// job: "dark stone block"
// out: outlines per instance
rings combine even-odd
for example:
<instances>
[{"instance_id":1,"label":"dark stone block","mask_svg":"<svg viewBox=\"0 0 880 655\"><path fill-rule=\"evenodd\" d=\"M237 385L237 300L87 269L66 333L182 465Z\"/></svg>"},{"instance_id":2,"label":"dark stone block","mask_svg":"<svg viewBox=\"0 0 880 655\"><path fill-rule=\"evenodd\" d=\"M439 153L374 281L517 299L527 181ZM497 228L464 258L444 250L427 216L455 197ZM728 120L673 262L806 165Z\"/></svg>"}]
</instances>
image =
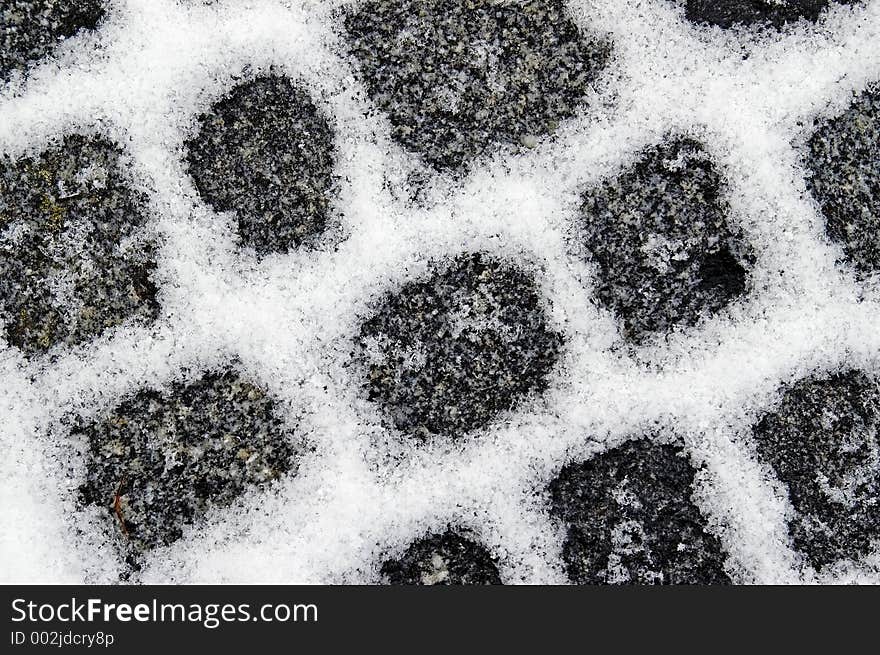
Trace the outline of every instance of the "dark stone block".
<instances>
[{"instance_id":1,"label":"dark stone block","mask_svg":"<svg viewBox=\"0 0 880 655\"><path fill-rule=\"evenodd\" d=\"M725 557L718 539L706 530L706 521L691 499L695 470L678 449L668 445L657 445L643 439L629 442L583 463L567 465L550 485L551 514L562 521L567 531L562 556L570 579L576 584L726 584L730 581L723 567Z\"/></svg>"},{"instance_id":2,"label":"dark stone block","mask_svg":"<svg viewBox=\"0 0 880 655\"><path fill-rule=\"evenodd\" d=\"M93 423L81 425L75 432L87 441L87 478L80 488L81 501L106 509L108 519L116 523L131 562L146 550L174 542L181 537L185 526L198 522L210 507L226 507L248 489L262 487L295 469L298 449L277 413L275 401L263 389L229 369L218 373L209 373L191 384L175 383L167 391L141 390Z\"/></svg>"},{"instance_id":3,"label":"dark stone block","mask_svg":"<svg viewBox=\"0 0 880 655\"><path fill-rule=\"evenodd\" d=\"M233 211L238 221L238 229L243 245L254 248L258 254L284 253L320 235L326 228L335 187L334 169L335 161L334 134L327 119L303 87L282 76L268 75L239 85L199 117L199 133L186 144L189 171L203 200L216 211Z\"/></svg>"},{"instance_id":4,"label":"dark stone block","mask_svg":"<svg viewBox=\"0 0 880 655\"><path fill-rule=\"evenodd\" d=\"M412 543L400 559L386 561L381 568L382 575L387 584L400 585L497 585L502 584L495 561L490 552L482 545L450 530L442 534L430 535Z\"/></svg>"},{"instance_id":5,"label":"dark stone block","mask_svg":"<svg viewBox=\"0 0 880 655\"><path fill-rule=\"evenodd\" d=\"M818 569L842 559L859 557L869 552L873 541L880 538L880 388L875 380L858 371L849 371L824 378L802 380L785 389L780 404L757 423L753 431L758 454L772 466L781 481L787 486L791 503L796 512L789 524L789 530L795 547Z\"/></svg>"},{"instance_id":6,"label":"dark stone block","mask_svg":"<svg viewBox=\"0 0 880 655\"><path fill-rule=\"evenodd\" d=\"M455 170L499 144L520 144L533 148L537 138L552 132L560 121L573 116L609 59L610 45L583 34L567 15L561 0L533 0L517 5L487 0L373 0L346 14L344 23L351 52L357 60L364 82L375 103L390 116L393 138L407 150L421 155L436 170Z\"/></svg>"},{"instance_id":7,"label":"dark stone block","mask_svg":"<svg viewBox=\"0 0 880 655\"><path fill-rule=\"evenodd\" d=\"M24 71L34 62L52 53L58 43L82 30L95 30L105 14L104 3L96 0L4 0L0 9L0 83L8 79L13 71Z\"/></svg>"},{"instance_id":8,"label":"dark stone block","mask_svg":"<svg viewBox=\"0 0 880 655\"><path fill-rule=\"evenodd\" d=\"M826 222L826 230L829 238L842 246L847 260L860 274L867 275L880 271L880 86L875 85L856 97L845 112L833 119L820 121L808 144L807 163L809 174L807 179L808 187L821 206Z\"/></svg>"},{"instance_id":9,"label":"dark stone block","mask_svg":"<svg viewBox=\"0 0 880 655\"><path fill-rule=\"evenodd\" d=\"M860 0L687 0L686 9L686 18L692 22L716 25L726 29L738 25L766 24L779 28L786 24L804 19L815 23L823 11L833 2L840 4L852 4Z\"/></svg>"},{"instance_id":10,"label":"dark stone block","mask_svg":"<svg viewBox=\"0 0 880 655\"><path fill-rule=\"evenodd\" d=\"M534 281L520 270L480 254L460 256L425 280L412 282L383 299L376 313L362 325L359 341L368 365L368 396L382 405L399 431L423 437L432 433L456 436L487 425L499 413L512 408L525 393L544 391L547 377L558 357L563 338L549 329Z\"/></svg>"},{"instance_id":11,"label":"dark stone block","mask_svg":"<svg viewBox=\"0 0 880 655\"><path fill-rule=\"evenodd\" d=\"M129 319L147 323L157 316L156 288L151 276L155 268L155 243L147 239L137 240L138 230L147 220L147 198L131 189L126 179L121 149L104 138L73 135L36 157L13 161L5 155L0 160L0 315L4 321L6 340L29 355L40 354L59 344L78 345Z\"/></svg>"},{"instance_id":12,"label":"dark stone block","mask_svg":"<svg viewBox=\"0 0 880 655\"><path fill-rule=\"evenodd\" d=\"M586 193L583 198L579 234L588 258L596 267L596 293L601 304L615 313L622 326L624 339L637 345L656 333L664 334L679 326L693 326L702 318L715 314L747 290L747 268L751 261L751 250L728 225L726 218L728 208L722 197L722 179L700 144L690 139L681 138L647 150L632 169Z\"/></svg>"}]
</instances>

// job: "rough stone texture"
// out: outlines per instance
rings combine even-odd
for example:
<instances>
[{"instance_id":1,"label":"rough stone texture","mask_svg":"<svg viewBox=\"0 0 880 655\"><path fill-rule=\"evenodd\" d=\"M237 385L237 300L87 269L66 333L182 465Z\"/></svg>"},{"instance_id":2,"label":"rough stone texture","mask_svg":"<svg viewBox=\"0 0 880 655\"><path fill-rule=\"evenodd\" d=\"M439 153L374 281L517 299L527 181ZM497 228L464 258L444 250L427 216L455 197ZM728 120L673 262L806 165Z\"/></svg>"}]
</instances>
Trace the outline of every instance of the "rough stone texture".
<instances>
[{"instance_id":1,"label":"rough stone texture","mask_svg":"<svg viewBox=\"0 0 880 655\"><path fill-rule=\"evenodd\" d=\"M677 326L693 326L703 317L713 314L745 292L747 285L746 267L751 257L748 247L728 226L726 219L727 206L721 196L722 179L700 144L688 138L679 138L647 150L632 169L583 195L581 228L579 232L588 257L596 267L595 292L601 304L614 312L621 323L624 340L639 344L655 333L665 333Z\"/></svg>"},{"instance_id":2,"label":"rough stone texture","mask_svg":"<svg viewBox=\"0 0 880 655\"><path fill-rule=\"evenodd\" d=\"M772 466L779 478L788 488L790 502L797 513L788 524L794 547L802 552L813 566L820 568L844 558L854 558L869 552L872 540L880 539L880 441L877 430L880 423L880 388L875 380L858 371L848 371L820 379L804 379L785 389L779 406L760 420L753 430L759 455Z\"/></svg>"},{"instance_id":3,"label":"rough stone texture","mask_svg":"<svg viewBox=\"0 0 880 655\"><path fill-rule=\"evenodd\" d=\"M82 30L94 30L105 14L103 3L97 0L20 0L4 0L0 5L0 83L9 78L13 71L24 71L33 62L51 53L58 43Z\"/></svg>"},{"instance_id":4,"label":"rough stone texture","mask_svg":"<svg viewBox=\"0 0 880 655\"><path fill-rule=\"evenodd\" d=\"M209 373L191 384L175 383L168 391L142 390L93 423L79 427L76 431L88 441L87 477L80 489L82 501L105 509L122 537L131 557L153 547L170 544L181 537L183 528L201 518L210 506L225 507L249 488L263 486L295 468L297 448L277 414L274 401L263 389L230 370Z\"/></svg>"},{"instance_id":5,"label":"rough stone texture","mask_svg":"<svg viewBox=\"0 0 880 655\"><path fill-rule=\"evenodd\" d=\"M242 244L254 248L258 254L284 253L322 233L328 220L335 181L333 173L335 159L334 134L327 119L302 86L285 77L272 74L239 85L198 118L199 132L186 146L189 171L203 200L215 210L235 212Z\"/></svg>"},{"instance_id":6,"label":"rough stone texture","mask_svg":"<svg viewBox=\"0 0 880 655\"><path fill-rule=\"evenodd\" d=\"M14 161L4 154L0 160L0 311L7 341L29 355L41 353L58 344L77 345L128 319L151 320L157 315L156 288L150 277L154 269L155 244L138 232L147 220L146 197L130 188L125 178L120 148L102 137L66 136L58 146L45 151L37 157Z\"/></svg>"},{"instance_id":7,"label":"rough stone texture","mask_svg":"<svg viewBox=\"0 0 880 655\"><path fill-rule=\"evenodd\" d=\"M433 534L412 543L400 559L386 561L381 568L381 573L386 583L397 585L497 585L502 584L495 561L490 552L482 545L450 530L442 534Z\"/></svg>"},{"instance_id":8,"label":"rough stone texture","mask_svg":"<svg viewBox=\"0 0 880 655\"><path fill-rule=\"evenodd\" d=\"M427 163L438 170L455 169L502 142L534 148L537 138L553 131L560 121L572 116L609 58L609 45L582 34L566 14L561 0L531 0L520 6L489 0L375 0L346 15L344 22L350 47L372 99L391 119L393 138L408 150L422 155Z\"/></svg>"},{"instance_id":9,"label":"rough stone texture","mask_svg":"<svg viewBox=\"0 0 880 655\"><path fill-rule=\"evenodd\" d=\"M788 23L803 19L813 22L817 21L821 13L832 3L843 4L853 4L861 0L686 0L686 18L692 22L716 25L726 29L738 25L767 24L778 28Z\"/></svg>"},{"instance_id":10,"label":"rough stone texture","mask_svg":"<svg viewBox=\"0 0 880 655\"><path fill-rule=\"evenodd\" d=\"M563 551L563 557L569 578L576 584L726 584L730 581L723 568L724 557L719 540L707 531L704 517L691 500L695 471L686 458L674 446L653 444L647 440L632 441L583 463L567 465L550 485L552 515L562 520L567 530Z\"/></svg>"},{"instance_id":11,"label":"rough stone texture","mask_svg":"<svg viewBox=\"0 0 880 655\"><path fill-rule=\"evenodd\" d=\"M826 232L831 239L841 245L847 259L860 274L870 274L880 271L880 85L875 85L859 95L844 113L832 119L820 121L808 144L807 165L809 171L808 186L822 208L826 221Z\"/></svg>"},{"instance_id":12,"label":"rough stone texture","mask_svg":"<svg viewBox=\"0 0 880 655\"><path fill-rule=\"evenodd\" d=\"M399 430L422 437L434 433L456 436L487 425L499 412L512 408L523 394L545 390L547 376L557 359L563 338L548 328L535 284L528 274L479 253L459 256L440 271L435 270L427 279L408 283L403 288L383 299L376 313L362 325L359 339L368 362L368 397L382 404Z\"/></svg>"}]
</instances>

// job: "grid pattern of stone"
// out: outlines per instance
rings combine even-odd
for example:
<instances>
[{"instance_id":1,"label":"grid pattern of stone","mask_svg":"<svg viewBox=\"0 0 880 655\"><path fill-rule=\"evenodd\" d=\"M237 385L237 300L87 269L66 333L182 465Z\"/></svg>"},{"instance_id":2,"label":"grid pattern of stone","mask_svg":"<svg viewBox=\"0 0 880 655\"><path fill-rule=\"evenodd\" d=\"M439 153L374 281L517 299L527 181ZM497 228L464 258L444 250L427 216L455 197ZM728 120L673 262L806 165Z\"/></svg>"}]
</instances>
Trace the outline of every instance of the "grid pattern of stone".
<instances>
[{"instance_id":1,"label":"grid pattern of stone","mask_svg":"<svg viewBox=\"0 0 880 655\"><path fill-rule=\"evenodd\" d=\"M726 554L725 571L711 570L718 581L876 580L877 550L860 542L855 561L824 571L815 556L807 567L788 534L793 508L784 489L785 471L756 455L774 446L752 432L761 419L784 405L780 389L799 378L828 377L843 369L868 370L856 387L870 389L858 429L871 440L861 461L840 464L876 476L876 407L870 380L880 358L880 296L874 278L854 275L841 247L827 236L819 203L810 197L803 163L814 117L839 115L880 73L880 2L828 11L826 30L783 51L768 35L735 37L756 40L763 53L747 64L724 33L692 25L662 1L645 13L638 2L567 2L572 20L609 39L608 107L582 110L561 123L551 139L513 159L504 149L480 154L466 178L437 177L424 204L409 201L405 150L393 145L387 123L367 93L352 87L351 61L340 41L340 2L185 8L177 3L128 0L116 20L140 26L125 50L109 46L106 66L58 80L38 69L31 86L0 98L0 143L45 144L71 120L105 119L135 161L134 170L150 180L155 225L164 237L157 260L162 311L151 326L130 325L48 359L28 358L10 348L1 353L5 444L56 443L68 416L100 417L128 394L165 385L184 368L217 369L234 357L305 425L298 426L318 445L269 495L251 495L236 512L198 532L184 531L174 544L142 562L141 579L284 581L378 580L389 542L410 543L458 524L472 542L446 535L419 575L439 578L457 565L438 561L459 550L491 559L502 582L565 582L565 502L551 503L562 467L595 460L641 438L673 440L686 458L687 506L696 532ZM398 442L391 438L350 365L351 341L382 295L431 274L424 263L460 256L462 247L509 259L516 253L538 281L551 331L562 335L564 352L544 393L507 408L466 441ZM754 248L742 256L750 279L698 318L689 310L683 328L626 351L614 311L594 306L595 270L574 244L585 194L622 175L672 134L695 133L723 176L732 220ZM271 44L271 56L232 49L228 68L278 65L307 87L334 127L344 235L333 247L294 250L266 262L238 248L231 223L215 218L188 177L180 153L197 117L235 85L202 69L201 61L244 23L251 43ZM211 39L183 37L209 15L214 20ZM52 448L15 459L52 467ZM155 72L150 88L129 88L136 70ZM97 100L86 96L91 80L118 92ZM83 576L101 580L104 573L85 563ZM712 67L719 51L730 57L721 71ZM268 565L248 570L234 563L250 560ZM859 516L877 516L859 499ZM160 54L172 46L176 55L171 65ZM619 507L633 507L631 499L614 497ZM189 109L193 121L172 118Z\"/></svg>"}]
</instances>

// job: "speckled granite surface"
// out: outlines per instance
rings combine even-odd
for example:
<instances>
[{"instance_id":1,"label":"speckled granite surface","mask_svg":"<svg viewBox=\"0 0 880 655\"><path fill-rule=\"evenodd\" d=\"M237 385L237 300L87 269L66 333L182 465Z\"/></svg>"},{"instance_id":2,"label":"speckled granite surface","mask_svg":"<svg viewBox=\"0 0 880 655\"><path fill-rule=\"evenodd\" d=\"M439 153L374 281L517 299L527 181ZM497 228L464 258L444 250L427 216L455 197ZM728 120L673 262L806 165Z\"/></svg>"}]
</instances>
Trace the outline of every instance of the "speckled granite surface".
<instances>
[{"instance_id":1,"label":"speckled granite surface","mask_svg":"<svg viewBox=\"0 0 880 655\"><path fill-rule=\"evenodd\" d=\"M754 428L757 448L787 487L795 513L788 525L795 545L817 567L827 566L843 558L859 557L869 552L880 530L880 476L877 471L880 454L878 439L878 420L880 416L880 388L875 379L859 371L847 371L824 378L801 380L785 389L780 406L762 418Z\"/></svg>"},{"instance_id":2,"label":"speckled granite surface","mask_svg":"<svg viewBox=\"0 0 880 655\"><path fill-rule=\"evenodd\" d=\"M560 0L539 0L516 7L490 2L473 2L462 0L383 0L362 4L344 18L347 40L369 93L392 121L392 137L409 150L420 154L435 169L454 169L505 143L533 149L539 138L555 130L561 120L572 117L608 61L610 45L581 30L569 19Z\"/></svg>"},{"instance_id":3,"label":"speckled granite surface","mask_svg":"<svg viewBox=\"0 0 880 655\"><path fill-rule=\"evenodd\" d=\"M0 7L0 81L5 81L13 72L22 73L32 64L53 51L58 44L82 31L94 30L106 13L101 0L76 0L72 2L63 0L7 0Z\"/></svg>"},{"instance_id":4,"label":"speckled granite surface","mask_svg":"<svg viewBox=\"0 0 880 655\"><path fill-rule=\"evenodd\" d=\"M714 435L651 419L597 446L554 448L552 438L517 414L583 382L570 352L595 336L578 331L582 315L561 319L543 266L462 240L441 256L417 252L428 268L385 284L361 304L350 334L337 338L356 400L371 413L368 429L400 433L416 457L437 455L434 443L453 443L465 453L483 441L502 444L505 425L517 425L525 441L511 440L511 458L534 431L555 454L549 464L530 454L518 470L542 471L527 502L542 519L556 581L580 584L725 584L752 581L734 536L722 530L726 518L706 505L709 456L693 454ZM455 187L493 156L540 157L558 131L588 129L593 97L618 66L615 40L560 0L500 4L489 0L369 0L327 14L349 86L396 148ZM85 448L70 460L72 512L96 511L119 565L118 579L136 581L151 552L176 547L242 502L298 483L306 440L289 409L300 388L333 389L308 357L278 359L305 373L295 384L253 376L253 360L273 355L269 338L247 352L252 361L240 370L226 354L185 379L173 372L128 382L119 396L82 413L72 402L54 429ZM163 206L128 162L144 146L94 129L65 128L30 151L5 149L0 160L0 310L4 355L23 367L61 360L99 340L112 342L119 328L155 330L178 319L163 303L161 267ZM752 278L767 242L756 243L740 207L729 164L717 160L711 134L676 126L627 149L625 163L595 175L565 199L563 260L590 272L583 305L612 326L608 352L679 344L763 292ZM338 211L342 195L353 182L338 145L346 136L328 98L308 78L274 65L242 74L198 106L173 152L192 189L185 214L232 216L231 254L254 253L248 285L278 274L280 292L265 301L283 313L289 279L310 269L259 269L263 257L331 257L302 247L321 235ZM753 455L763 483L779 490L780 548L816 571L872 556L880 539L880 458L878 373L845 361L825 372L786 366L746 416L733 446ZM872 298L880 259L880 101L875 82L812 118L794 151L803 163L804 201L814 206L836 266ZM386 542L373 534L376 545L361 565L376 582L395 584L501 584L511 560L473 524L438 519ZM112 3L16 0L0 3L0 76L24 78L52 57L57 44L100 26L119 9ZM768 30L820 21L831 5L860 3L656 0L682 9L672 17L700 30ZM624 387L617 386L620 403L643 401ZM578 416L591 412L590 394L577 401ZM556 427L560 410L535 409ZM761 285L787 273L762 269ZM237 337L225 336L224 354ZM460 221L460 206L446 220Z\"/></svg>"},{"instance_id":5,"label":"speckled granite surface","mask_svg":"<svg viewBox=\"0 0 880 655\"><path fill-rule=\"evenodd\" d=\"M156 286L153 279L155 240L139 231L149 219L146 196L129 188L122 150L106 138L72 134L34 158L12 159L5 155L0 163L0 222L3 256L0 260L0 315L4 321L6 341L28 354L44 353L55 346L82 343L127 320L149 321L157 315Z\"/></svg>"},{"instance_id":6,"label":"speckled granite surface","mask_svg":"<svg viewBox=\"0 0 880 655\"><path fill-rule=\"evenodd\" d=\"M728 28L740 26L768 24L778 28L786 24L803 19L814 22L819 18L823 10L834 2L841 4L857 2L857 0L691 0L686 0L686 16L690 21Z\"/></svg>"},{"instance_id":7,"label":"speckled granite surface","mask_svg":"<svg viewBox=\"0 0 880 655\"><path fill-rule=\"evenodd\" d=\"M694 325L700 318L718 311L746 290L750 249L742 238L735 236L726 222L722 180L711 160L700 144L692 140L671 137L666 144L646 151L637 163L620 177L584 193L579 240L586 256L598 269L597 298L621 318L625 340L639 342L657 333L663 334L676 325Z\"/></svg>"},{"instance_id":8,"label":"speckled granite surface","mask_svg":"<svg viewBox=\"0 0 880 655\"><path fill-rule=\"evenodd\" d=\"M724 556L721 545L715 537L707 532L706 521L690 498L695 472L680 449L664 444L654 444L647 440L635 440L607 452L590 461L565 467L551 485L552 513L564 523L567 532L562 555L571 581L582 584L722 584L730 581L723 567Z\"/></svg>"},{"instance_id":9,"label":"speckled granite surface","mask_svg":"<svg viewBox=\"0 0 880 655\"><path fill-rule=\"evenodd\" d=\"M409 284L386 300L362 326L360 337L368 370L366 384L370 398L384 407L396 428L408 434L424 438L437 434L461 436L494 420L500 412L510 409L525 393L542 391L559 353L562 337L549 329L535 285L526 274L506 264L478 254L458 258L423 281Z\"/></svg>"},{"instance_id":10,"label":"speckled granite surface","mask_svg":"<svg viewBox=\"0 0 880 655\"><path fill-rule=\"evenodd\" d=\"M502 584L495 562L489 550L480 544L451 530L441 534L429 535L414 541L398 559L390 559L383 563L381 570L385 582L389 584L428 585Z\"/></svg>"},{"instance_id":11,"label":"speckled granite surface","mask_svg":"<svg viewBox=\"0 0 880 655\"><path fill-rule=\"evenodd\" d=\"M818 122L810 139L807 163L810 173L808 184L811 192L822 207L828 237L841 245L849 263L862 273L871 275L880 269L880 241L876 237L880 230L880 159L877 155L877 145L880 140L880 89L875 85L856 96L843 114L833 118Z\"/></svg>"},{"instance_id":12,"label":"speckled granite surface","mask_svg":"<svg viewBox=\"0 0 880 655\"><path fill-rule=\"evenodd\" d=\"M301 86L286 77L270 75L233 87L227 96L213 105L209 112L199 116L199 134L186 143L188 167L201 196L216 211L233 211L236 217L241 243L262 254L277 252L283 253L319 235L326 225L333 188L334 136L326 119Z\"/></svg>"},{"instance_id":13,"label":"speckled granite surface","mask_svg":"<svg viewBox=\"0 0 880 655\"><path fill-rule=\"evenodd\" d=\"M87 475L80 489L81 501L107 509L107 500L124 538L119 542L128 563L137 570L139 555L145 550L174 542L182 536L184 527L200 519L210 508L227 506L249 487L260 487L296 469L294 438L288 437L282 420L277 416L271 396L230 369L217 373L210 373L189 384L176 384L165 393L143 389L94 422L77 427L76 436L88 441Z\"/></svg>"}]
</instances>

